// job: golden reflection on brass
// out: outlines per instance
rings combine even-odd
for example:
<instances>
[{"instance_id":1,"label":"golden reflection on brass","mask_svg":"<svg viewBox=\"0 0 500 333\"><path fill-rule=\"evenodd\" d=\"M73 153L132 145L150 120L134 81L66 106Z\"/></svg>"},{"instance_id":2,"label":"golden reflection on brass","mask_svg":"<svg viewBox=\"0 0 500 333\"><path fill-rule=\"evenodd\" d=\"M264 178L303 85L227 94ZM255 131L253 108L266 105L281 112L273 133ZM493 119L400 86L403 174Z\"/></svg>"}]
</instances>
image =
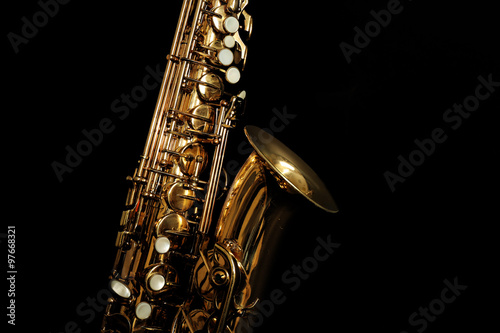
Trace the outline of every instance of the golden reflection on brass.
<instances>
[{"instance_id":1,"label":"golden reflection on brass","mask_svg":"<svg viewBox=\"0 0 500 333\"><path fill-rule=\"evenodd\" d=\"M337 206L323 183L310 167L282 143L262 130L252 126L245 127L245 133L254 150L244 163L227 192L219 189L227 186L222 179L228 136L241 115L247 93L240 86L240 76L247 75L244 71L248 50L245 44L253 31L253 19L245 10L249 0L184 0L182 6L158 99L144 148L133 176L128 177L130 185L115 244L118 249L109 282L113 295L108 301L101 328L102 333L160 332L183 333L229 333L243 331L249 320L248 314L267 294L267 282L286 224L294 222L292 218L297 209L319 208L327 212L338 212ZM222 208L217 218L216 206Z\"/></svg>"}]
</instances>

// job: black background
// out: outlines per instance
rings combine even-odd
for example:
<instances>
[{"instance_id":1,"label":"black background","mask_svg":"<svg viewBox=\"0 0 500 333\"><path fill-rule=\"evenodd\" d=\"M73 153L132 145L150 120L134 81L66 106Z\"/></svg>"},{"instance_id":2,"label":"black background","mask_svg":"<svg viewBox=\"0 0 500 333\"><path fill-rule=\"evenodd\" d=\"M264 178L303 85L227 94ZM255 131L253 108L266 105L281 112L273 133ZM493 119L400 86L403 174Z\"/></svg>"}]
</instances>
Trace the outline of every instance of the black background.
<instances>
[{"instance_id":1,"label":"black background","mask_svg":"<svg viewBox=\"0 0 500 333\"><path fill-rule=\"evenodd\" d=\"M446 279L468 286L423 332L485 331L494 327L498 300L494 266L498 265L495 230L498 219L498 116L500 87L455 131L442 119L445 111L474 93L480 75L500 81L498 41L499 22L492 4L414 0L401 2L403 9L348 64L338 45L342 42L353 44L356 26L362 29L373 19L369 11L387 8L387 1L254 2L247 8L254 18L254 30L243 80L248 98L245 123L269 128L274 108L296 116L276 136L306 160L324 180L341 209L336 216L320 212L306 204L293 227L270 284L285 293L286 301L276 307L260 328L263 332L284 331L362 332L366 331L415 332L423 326L409 326L408 317L440 296ZM102 313L81 315L75 310L105 288L115 255L114 241L126 192L125 177L133 172L145 139L157 95L157 89L122 121L111 110L111 102L141 83L147 67L164 66L179 13L180 1L96 2L72 1L61 8L16 55L7 37L8 32L21 33L23 15L31 21L40 8L36 1L20 1L3 7L4 64L3 131L4 224L17 226L16 331L63 332L67 322L73 321L85 332L98 332ZM112 119L115 129L59 183L51 165L55 160L64 163L67 145L74 147L83 139L82 130L96 128L103 118ZM448 138L402 183L398 183L392 193L383 175L387 171L397 173L399 154L407 158L417 147L413 140L430 138L434 128L442 128ZM280 274L313 254L319 235L325 240L328 235L341 246L292 292ZM241 126L232 137L227 155L242 162L244 158L235 151L243 139Z\"/></svg>"}]
</instances>

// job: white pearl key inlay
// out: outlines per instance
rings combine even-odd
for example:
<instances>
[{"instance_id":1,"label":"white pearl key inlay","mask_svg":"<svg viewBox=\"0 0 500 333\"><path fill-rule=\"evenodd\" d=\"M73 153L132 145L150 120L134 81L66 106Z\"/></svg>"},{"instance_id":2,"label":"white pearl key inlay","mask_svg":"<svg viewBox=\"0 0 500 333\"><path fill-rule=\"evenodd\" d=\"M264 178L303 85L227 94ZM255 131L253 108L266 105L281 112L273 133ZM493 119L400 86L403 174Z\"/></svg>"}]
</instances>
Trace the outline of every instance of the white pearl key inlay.
<instances>
[{"instance_id":1,"label":"white pearl key inlay","mask_svg":"<svg viewBox=\"0 0 500 333\"><path fill-rule=\"evenodd\" d=\"M224 29L229 33L234 33L238 31L239 27L239 22L237 18L232 16L228 16L224 21L223 26L224 24Z\"/></svg>"},{"instance_id":2,"label":"white pearl key inlay","mask_svg":"<svg viewBox=\"0 0 500 333\"><path fill-rule=\"evenodd\" d=\"M225 48L221 50L220 50L218 54L218 59L221 64L225 66L229 66L233 61L234 60L234 56L231 50Z\"/></svg>"}]
</instances>

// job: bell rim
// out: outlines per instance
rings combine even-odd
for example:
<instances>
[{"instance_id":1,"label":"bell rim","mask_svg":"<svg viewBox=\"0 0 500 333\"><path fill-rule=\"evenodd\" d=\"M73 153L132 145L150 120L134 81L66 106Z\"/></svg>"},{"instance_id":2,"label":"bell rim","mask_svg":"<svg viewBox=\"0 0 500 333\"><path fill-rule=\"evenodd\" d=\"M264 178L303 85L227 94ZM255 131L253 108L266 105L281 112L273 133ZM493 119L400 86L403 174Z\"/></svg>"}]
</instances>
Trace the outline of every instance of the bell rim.
<instances>
[{"instance_id":1,"label":"bell rim","mask_svg":"<svg viewBox=\"0 0 500 333\"><path fill-rule=\"evenodd\" d=\"M249 125L244 127L244 132L249 142L256 152L269 166L276 173L289 185L300 194L316 206L330 213L337 213L338 209L337 205L324 183L313 169L301 158L279 140L267 132L256 126ZM276 166L280 163L287 163L281 161L290 161L292 165L297 166L300 174L295 173L295 177L287 176L283 169ZM297 182L297 178L303 178L307 183L308 192L304 188L305 185ZM266 142L264 142L260 139L265 132Z\"/></svg>"}]
</instances>

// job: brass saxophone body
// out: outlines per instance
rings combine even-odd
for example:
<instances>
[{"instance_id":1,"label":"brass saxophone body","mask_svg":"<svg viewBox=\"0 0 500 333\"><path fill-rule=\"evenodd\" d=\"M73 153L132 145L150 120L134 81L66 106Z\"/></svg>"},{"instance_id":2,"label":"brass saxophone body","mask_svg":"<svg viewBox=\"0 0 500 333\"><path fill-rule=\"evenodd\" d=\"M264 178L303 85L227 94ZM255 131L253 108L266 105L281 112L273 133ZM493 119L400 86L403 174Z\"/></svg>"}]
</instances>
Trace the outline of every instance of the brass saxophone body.
<instances>
[{"instance_id":1,"label":"brass saxophone body","mask_svg":"<svg viewBox=\"0 0 500 333\"><path fill-rule=\"evenodd\" d=\"M184 0L146 143L133 177L129 177L130 185L116 241L118 251L109 282L113 295L108 301L101 332L237 332L243 327L249 310L257 305L265 290L265 282L281 230L289 219L298 198L305 198L326 211L337 212L337 206L318 176L296 155L268 133L252 126L245 127L245 134L255 150L243 165L227 193L218 220L214 213L215 201L221 196L225 176L222 167L228 136L242 110L246 93L238 88L247 57L246 41L252 33L252 18L245 10L248 0Z\"/></svg>"}]
</instances>

